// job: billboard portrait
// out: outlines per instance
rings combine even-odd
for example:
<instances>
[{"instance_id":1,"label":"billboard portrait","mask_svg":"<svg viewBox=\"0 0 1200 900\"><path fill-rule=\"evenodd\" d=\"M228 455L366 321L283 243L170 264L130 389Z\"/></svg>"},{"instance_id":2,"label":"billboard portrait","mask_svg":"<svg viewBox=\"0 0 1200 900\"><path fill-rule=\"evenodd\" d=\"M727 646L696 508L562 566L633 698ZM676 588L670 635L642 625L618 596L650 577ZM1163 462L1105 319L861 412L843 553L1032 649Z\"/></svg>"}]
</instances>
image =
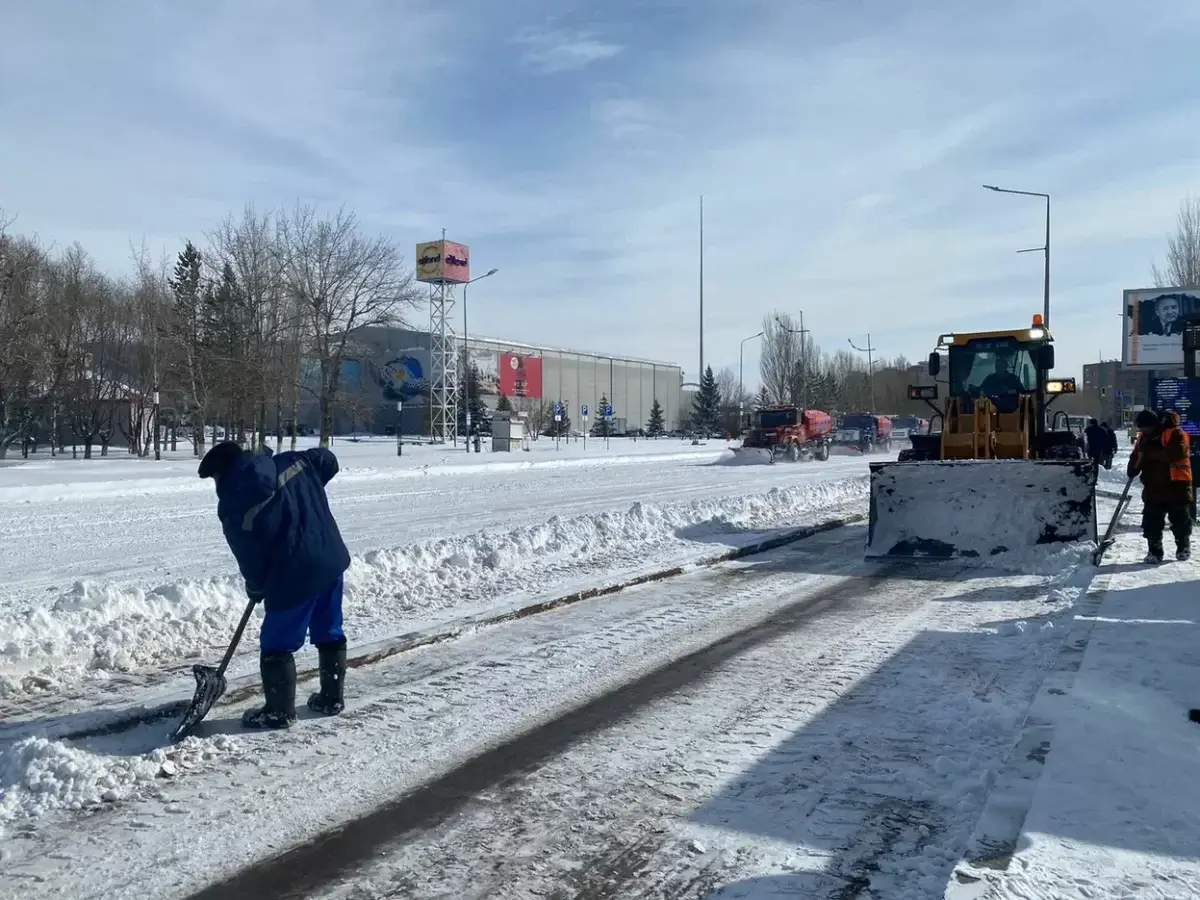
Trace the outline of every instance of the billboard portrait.
<instances>
[{"instance_id":1,"label":"billboard portrait","mask_svg":"<svg viewBox=\"0 0 1200 900\"><path fill-rule=\"evenodd\" d=\"M483 349L469 349L468 353L469 365L475 369L478 374L478 386L480 393L493 396L498 395L500 390L499 365L499 355L496 351Z\"/></svg>"},{"instance_id":2,"label":"billboard portrait","mask_svg":"<svg viewBox=\"0 0 1200 900\"><path fill-rule=\"evenodd\" d=\"M393 352L379 369L379 385L384 398L389 402L423 403L430 389L429 372L430 352L425 348L411 348Z\"/></svg>"},{"instance_id":3,"label":"billboard portrait","mask_svg":"<svg viewBox=\"0 0 1200 900\"><path fill-rule=\"evenodd\" d=\"M1123 366L1147 369L1179 367L1183 365L1182 332L1189 317L1200 317L1200 287L1184 288L1161 288L1126 290L1123 296Z\"/></svg>"},{"instance_id":4,"label":"billboard portrait","mask_svg":"<svg viewBox=\"0 0 1200 900\"><path fill-rule=\"evenodd\" d=\"M510 398L520 398L543 399L542 361L541 357L513 354L499 354L499 392Z\"/></svg>"},{"instance_id":5,"label":"billboard portrait","mask_svg":"<svg viewBox=\"0 0 1200 900\"><path fill-rule=\"evenodd\" d=\"M415 277L418 282L433 284L464 284L470 280L469 249L466 245L446 240L440 240L417 244L415 254Z\"/></svg>"}]
</instances>

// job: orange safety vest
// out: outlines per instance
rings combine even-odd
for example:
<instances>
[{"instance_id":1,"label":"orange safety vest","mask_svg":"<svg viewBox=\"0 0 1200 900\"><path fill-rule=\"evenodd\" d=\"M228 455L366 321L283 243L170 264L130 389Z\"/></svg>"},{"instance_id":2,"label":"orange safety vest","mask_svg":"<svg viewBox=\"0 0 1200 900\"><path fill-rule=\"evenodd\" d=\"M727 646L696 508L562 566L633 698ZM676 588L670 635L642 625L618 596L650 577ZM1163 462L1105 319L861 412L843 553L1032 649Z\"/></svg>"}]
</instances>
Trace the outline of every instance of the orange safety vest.
<instances>
[{"instance_id":1,"label":"orange safety vest","mask_svg":"<svg viewBox=\"0 0 1200 900\"><path fill-rule=\"evenodd\" d=\"M1190 439L1187 433L1181 428L1174 428L1163 432L1162 438L1163 445L1166 447L1174 431L1178 431L1182 440L1185 455L1182 460L1173 461L1170 465L1170 477L1172 481L1191 482L1192 478L1190 459Z\"/></svg>"}]
</instances>

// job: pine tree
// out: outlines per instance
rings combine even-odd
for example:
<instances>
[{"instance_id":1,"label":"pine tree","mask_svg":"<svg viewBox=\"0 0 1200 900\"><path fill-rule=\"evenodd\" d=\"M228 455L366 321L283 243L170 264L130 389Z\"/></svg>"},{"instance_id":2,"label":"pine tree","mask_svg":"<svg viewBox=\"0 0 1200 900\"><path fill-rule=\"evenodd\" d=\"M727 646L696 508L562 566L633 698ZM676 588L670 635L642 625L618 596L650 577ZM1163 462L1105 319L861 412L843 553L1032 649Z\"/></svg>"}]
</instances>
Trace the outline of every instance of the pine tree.
<instances>
[{"instance_id":1,"label":"pine tree","mask_svg":"<svg viewBox=\"0 0 1200 900\"><path fill-rule=\"evenodd\" d=\"M603 413L609 404L607 395L602 395L597 405L595 412L595 421L591 431L592 436L605 437L609 436L609 422Z\"/></svg>"},{"instance_id":2,"label":"pine tree","mask_svg":"<svg viewBox=\"0 0 1200 900\"><path fill-rule=\"evenodd\" d=\"M755 407L757 410L761 410L772 405L770 396L765 385L760 388L760 389L755 399Z\"/></svg>"},{"instance_id":3,"label":"pine tree","mask_svg":"<svg viewBox=\"0 0 1200 900\"><path fill-rule=\"evenodd\" d=\"M720 391L711 366L706 366L694 403L692 420L694 430L704 437L717 433L720 427Z\"/></svg>"},{"instance_id":4,"label":"pine tree","mask_svg":"<svg viewBox=\"0 0 1200 900\"><path fill-rule=\"evenodd\" d=\"M486 420L488 416L487 408L481 396L481 379L478 367L473 364L468 367L465 382L459 389L457 419L457 430L460 435L468 436L468 430L466 426L466 414L469 410L471 417L471 434L477 431L482 434L486 433Z\"/></svg>"},{"instance_id":5,"label":"pine tree","mask_svg":"<svg viewBox=\"0 0 1200 900\"><path fill-rule=\"evenodd\" d=\"M511 400L505 394L501 393L499 396L496 409L498 411L513 412L513 406Z\"/></svg>"},{"instance_id":6,"label":"pine tree","mask_svg":"<svg viewBox=\"0 0 1200 900\"><path fill-rule=\"evenodd\" d=\"M656 438L661 436L665 433L664 420L664 412L657 398L655 396L650 413L646 428L646 432L647 436Z\"/></svg>"}]
</instances>

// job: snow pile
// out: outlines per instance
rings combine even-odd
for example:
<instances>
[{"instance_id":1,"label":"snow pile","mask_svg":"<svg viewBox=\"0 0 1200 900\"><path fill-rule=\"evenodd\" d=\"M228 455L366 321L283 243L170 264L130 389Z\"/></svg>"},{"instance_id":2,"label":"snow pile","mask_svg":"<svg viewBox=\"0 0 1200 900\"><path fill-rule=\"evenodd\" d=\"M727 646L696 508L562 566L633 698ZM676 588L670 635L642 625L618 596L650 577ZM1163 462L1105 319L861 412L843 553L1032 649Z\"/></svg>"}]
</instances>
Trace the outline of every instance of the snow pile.
<instances>
[{"instance_id":1,"label":"snow pile","mask_svg":"<svg viewBox=\"0 0 1200 900\"><path fill-rule=\"evenodd\" d=\"M871 542L873 555L886 555L895 548L906 548L917 555L985 557L1004 552L1024 553L1048 533L1092 541L1096 540L1096 522L1092 483L1085 467L1067 463L1037 463L1022 461L971 461L896 464L880 468L872 478L872 500L876 513Z\"/></svg>"},{"instance_id":2,"label":"snow pile","mask_svg":"<svg viewBox=\"0 0 1200 900\"><path fill-rule=\"evenodd\" d=\"M171 778L184 771L197 768L216 758L239 754L241 748L233 738L222 735L209 740L189 738L177 745L138 756L107 756L91 753L65 742L30 737L0 749L0 837L6 826L56 810L87 810L145 794L154 789L159 779Z\"/></svg>"},{"instance_id":3,"label":"snow pile","mask_svg":"<svg viewBox=\"0 0 1200 900\"><path fill-rule=\"evenodd\" d=\"M773 489L763 494L661 505L638 503L621 512L553 518L545 523L509 529L491 529L468 535L374 551L355 557L347 577L346 614L359 641L379 639L431 622L448 610L462 611L509 594L552 593L564 579L584 577L601 584L627 573L698 558L750 540L763 530L826 519L853 503L862 512L867 477L860 476ZM0 607L0 697L54 690L67 681L184 662L224 647L245 600L240 579L228 577L145 586L83 582L31 609Z\"/></svg>"}]
</instances>

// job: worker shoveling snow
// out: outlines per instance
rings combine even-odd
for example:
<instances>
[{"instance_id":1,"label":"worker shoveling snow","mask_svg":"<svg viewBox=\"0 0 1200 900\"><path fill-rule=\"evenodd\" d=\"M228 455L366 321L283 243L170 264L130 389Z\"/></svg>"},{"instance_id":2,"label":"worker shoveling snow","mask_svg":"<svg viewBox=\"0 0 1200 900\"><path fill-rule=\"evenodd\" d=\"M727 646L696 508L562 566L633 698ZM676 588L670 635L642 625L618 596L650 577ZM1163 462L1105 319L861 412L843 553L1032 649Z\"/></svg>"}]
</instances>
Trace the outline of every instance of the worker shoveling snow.
<instances>
[{"instance_id":1,"label":"worker shoveling snow","mask_svg":"<svg viewBox=\"0 0 1200 900\"><path fill-rule=\"evenodd\" d=\"M1048 461L1010 460L965 460L959 461L872 463L868 557L985 557L1004 552L1019 552L1039 544L1097 540L1093 462L1086 460Z\"/></svg>"}]
</instances>

